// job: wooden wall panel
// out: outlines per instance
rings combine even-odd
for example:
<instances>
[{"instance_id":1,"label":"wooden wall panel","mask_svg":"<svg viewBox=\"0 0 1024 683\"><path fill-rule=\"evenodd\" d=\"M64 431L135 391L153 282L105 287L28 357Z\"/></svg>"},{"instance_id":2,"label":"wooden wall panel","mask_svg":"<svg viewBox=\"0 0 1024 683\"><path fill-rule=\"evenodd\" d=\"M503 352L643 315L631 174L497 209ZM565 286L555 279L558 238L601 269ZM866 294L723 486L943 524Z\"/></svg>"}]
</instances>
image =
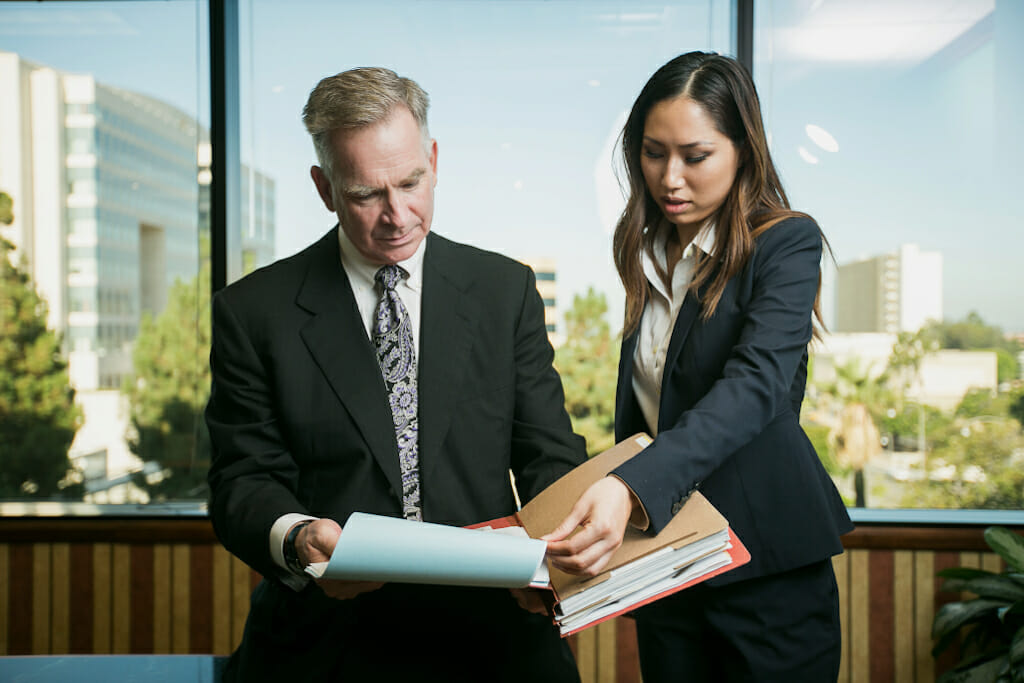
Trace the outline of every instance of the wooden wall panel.
<instances>
[{"instance_id":1,"label":"wooden wall panel","mask_svg":"<svg viewBox=\"0 0 1024 683\"><path fill-rule=\"evenodd\" d=\"M50 544L36 543L31 546L32 558L32 614L29 622L31 631L31 654L44 654L50 652L50 635L49 631L50 621L51 593L50 579L51 575Z\"/></svg>"},{"instance_id":2,"label":"wooden wall panel","mask_svg":"<svg viewBox=\"0 0 1024 683\"><path fill-rule=\"evenodd\" d=\"M226 552L203 526L189 520L184 529L171 522L164 533L154 521L143 531L122 522L70 525L58 520L54 530L34 519L27 527L16 522L0 527L0 655L79 653L162 653L229 654L241 639L251 591L260 578L243 563ZM942 592L935 572L950 566L974 566L997 572L1005 569L1000 558L986 549L979 529L930 530L910 529L902 537L887 527L875 537L866 532L849 537L846 552L832 560L839 590L843 648L839 681L845 683L931 682L958 659L955 649L936 660L931 657L931 622L939 606L964 596ZM633 620L620 617L571 638L584 683L641 683Z\"/></svg>"},{"instance_id":3,"label":"wooden wall panel","mask_svg":"<svg viewBox=\"0 0 1024 683\"><path fill-rule=\"evenodd\" d=\"M869 567L870 551L861 549L847 551L850 556L849 636L850 670L850 683L867 683L870 679L871 666L870 637L871 628L870 601L870 576Z\"/></svg>"},{"instance_id":4,"label":"wooden wall panel","mask_svg":"<svg viewBox=\"0 0 1024 683\"><path fill-rule=\"evenodd\" d=\"M914 658L915 628L914 595L914 552L904 550L893 551L892 612L893 681L912 683L914 679L915 662Z\"/></svg>"},{"instance_id":5,"label":"wooden wall panel","mask_svg":"<svg viewBox=\"0 0 1024 683\"><path fill-rule=\"evenodd\" d=\"M169 544L160 543L153 547L153 603L152 618L153 640L153 652L159 654L168 654L172 653L171 644L172 599L171 564L171 548Z\"/></svg>"},{"instance_id":6,"label":"wooden wall panel","mask_svg":"<svg viewBox=\"0 0 1024 683\"><path fill-rule=\"evenodd\" d=\"M10 548L5 544L0 544L0 657L8 654L10 607L9 599L11 570L10 561Z\"/></svg>"},{"instance_id":7,"label":"wooden wall panel","mask_svg":"<svg viewBox=\"0 0 1024 683\"><path fill-rule=\"evenodd\" d=\"M849 568L850 552L845 552L832 559L834 573L836 578L840 605L840 617L842 637L840 669L837 679L838 683L850 683L850 646L849 601L850 597L849 576Z\"/></svg>"}]
</instances>

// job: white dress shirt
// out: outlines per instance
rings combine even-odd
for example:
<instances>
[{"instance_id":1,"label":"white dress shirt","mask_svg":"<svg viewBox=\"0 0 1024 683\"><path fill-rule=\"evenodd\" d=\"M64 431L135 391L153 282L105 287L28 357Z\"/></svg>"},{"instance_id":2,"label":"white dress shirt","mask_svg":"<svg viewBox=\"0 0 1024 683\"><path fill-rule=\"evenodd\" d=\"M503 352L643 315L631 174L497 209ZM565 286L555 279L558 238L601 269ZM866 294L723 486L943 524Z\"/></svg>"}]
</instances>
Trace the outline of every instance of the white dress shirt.
<instances>
[{"instance_id":1,"label":"white dress shirt","mask_svg":"<svg viewBox=\"0 0 1024 683\"><path fill-rule=\"evenodd\" d=\"M381 266L370 262L363 256L339 226L338 232L340 260L351 287L368 339L372 339L372 326L380 294L376 289L375 275ZM409 274L395 287L410 317L417 364L419 364L419 343L424 255L426 243L424 238L411 258L397 263ZM283 551L285 537L292 526L302 521L319 519L300 513L289 513L277 519L271 529L269 542L272 559L281 567L287 569ZM299 591L307 580L301 577L288 576L283 582Z\"/></svg>"},{"instance_id":2,"label":"white dress shirt","mask_svg":"<svg viewBox=\"0 0 1024 683\"><path fill-rule=\"evenodd\" d=\"M661 389L667 352L678 313L686 297L688 288L692 280L698 249L708 255L712 254L715 236L714 226L710 225L702 229L684 249L681 257L672 270L672 289L667 289L656 268L656 262L665 271L669 270L667 262L667 236L664 232L652 243L653 253L643 252L641 257L644 272L651 285L651 292L641 318L638 338L633 359L634 363L632 381L633 390L652 436L657 436L660 410Z\"/></svg>"}]
</instances>

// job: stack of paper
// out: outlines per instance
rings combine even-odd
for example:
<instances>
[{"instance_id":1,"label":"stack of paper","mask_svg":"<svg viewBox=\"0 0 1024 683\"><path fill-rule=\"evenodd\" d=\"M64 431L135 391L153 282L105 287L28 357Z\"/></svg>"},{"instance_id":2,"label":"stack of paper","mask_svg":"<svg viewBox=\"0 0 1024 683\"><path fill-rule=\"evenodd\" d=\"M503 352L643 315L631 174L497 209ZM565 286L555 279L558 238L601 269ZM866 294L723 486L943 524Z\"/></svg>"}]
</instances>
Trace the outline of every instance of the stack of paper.
<instances>
[{"instance_id":1,"label":"stack of paper","mask_svg":"<svg viewBox=\"0 0 1024 683\"><path fill-rule=\"evenodd\" d=\"M478 524L468 529L355 513L349 519L329 562L308 567L311 576L339 579L480 586L550 588L553 592L553 618L565 636L658 599L746 563L751 558L722 515L699 493L694 493L676 516L656 536L628 527L624 540L602 573L589 579L549 568L544 561L545 542L535 539L550 532L565 518L584 490L651 444L650 436L637 434L585 462L548 487L514 515ZM497 533L480 533L483 528Z\"/></svg>"},{"instance_id":2,"label":"stack of paper","mask_svg":"<svg viewBox=\"0 0 1024 683\"><path fill-rule=\"evenodd\" d=\"M748 562L750 555L729 527L727 521L699 492L695 492L660 533L654 535L629 527L622 543L601 574L590 579L550 569L550 580L555 599L554 618L564 636L654 601ZM531 538L548 534L566 517L577 500L588 487L643 450L652 441L646 434L637 434L585 462L549 486L513 516L488 523L492 527L508 524L522 526Z\"/></svg>"}]
</instances>

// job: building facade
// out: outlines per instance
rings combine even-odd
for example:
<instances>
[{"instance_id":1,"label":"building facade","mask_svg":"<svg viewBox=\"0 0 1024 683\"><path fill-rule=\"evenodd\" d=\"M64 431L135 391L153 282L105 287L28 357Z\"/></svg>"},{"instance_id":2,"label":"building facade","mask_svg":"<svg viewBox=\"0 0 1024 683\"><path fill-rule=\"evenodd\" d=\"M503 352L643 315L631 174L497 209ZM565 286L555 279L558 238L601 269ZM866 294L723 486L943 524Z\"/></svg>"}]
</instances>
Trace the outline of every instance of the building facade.
<instances>
[{"instance_id":1,"label":"building facade","mask_svg":"<svg viewBox=\"0 0 1024 683\"><path fill-rule=\"evenodd\" d=\"M882 333L915 332L930 320L941 320L943 315L943 263L941 253L922 251L916 244L904 244L898 251L838 266L836 281L836 331L840 333Z\"/></svg>"}]
</instances>

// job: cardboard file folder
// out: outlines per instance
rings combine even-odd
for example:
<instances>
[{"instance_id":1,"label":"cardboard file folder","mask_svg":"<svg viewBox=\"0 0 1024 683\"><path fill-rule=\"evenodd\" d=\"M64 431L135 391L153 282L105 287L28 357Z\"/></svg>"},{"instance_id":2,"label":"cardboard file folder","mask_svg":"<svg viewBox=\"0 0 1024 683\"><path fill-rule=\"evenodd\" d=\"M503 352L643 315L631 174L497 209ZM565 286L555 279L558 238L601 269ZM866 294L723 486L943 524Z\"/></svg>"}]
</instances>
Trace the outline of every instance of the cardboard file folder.
<instances>
[{"instance_id":1,"label":"cardboard file folder","mask_svg":"<svg viewBox=\"0 0 1024 683\"><path fill-rule=\"evenodd\" d=\"M622 543L600 575L590 578L571 575L549 567L550 584L554 599L553 616L564 636L649 603L746 563L751 557L725 519L699 492L695 492L661 532L655 535L628 526ZM514 515L477 526L494 528L521 526L529 537L536 538L549 533L566 517L577 500L588 487L629 459L639 454L652 441L646 434L637 434L585 462L549 486Z\"/></svg>"}]
</instances>

